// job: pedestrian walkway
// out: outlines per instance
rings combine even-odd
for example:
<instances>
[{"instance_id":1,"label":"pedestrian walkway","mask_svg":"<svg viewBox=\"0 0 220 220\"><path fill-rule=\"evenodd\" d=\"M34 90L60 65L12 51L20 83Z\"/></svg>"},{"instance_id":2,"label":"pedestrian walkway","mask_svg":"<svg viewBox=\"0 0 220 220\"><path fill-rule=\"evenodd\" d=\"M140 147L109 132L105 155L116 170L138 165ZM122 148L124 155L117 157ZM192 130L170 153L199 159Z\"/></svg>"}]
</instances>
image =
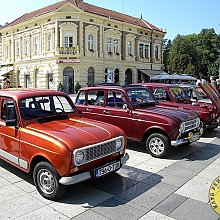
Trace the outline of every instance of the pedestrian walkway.
<instances>
[{"instance_id":1,"label":"pedestrian walkway","mask_svg":"<svg viewBox=\"0 0 220 220\"><path fill-rule=\"evenodd\" d=\"M198 142L172 150L168 159L157 159L152 157L146 153L144 144L129 141L128 146L128 151L130 158L127 163L116 173L99 180L93 181L88 181L68 187L67 191L63 198L58 202L49 201L41 197L37 191L30 176L18 170L12 166L0 160L0 220L14 219L19 220L27 219L35 220L47 219L60 220L70 219L83 220L101 220L109 219L124 220L131 220L135 219L148 220L156 219L165 220L217 220L220 216L214 212L209 203L209 199L208 194L210 186L216 177L220 176L220 129L217 129L211 133L209 133Z\"/></svg>"}]
</instances>

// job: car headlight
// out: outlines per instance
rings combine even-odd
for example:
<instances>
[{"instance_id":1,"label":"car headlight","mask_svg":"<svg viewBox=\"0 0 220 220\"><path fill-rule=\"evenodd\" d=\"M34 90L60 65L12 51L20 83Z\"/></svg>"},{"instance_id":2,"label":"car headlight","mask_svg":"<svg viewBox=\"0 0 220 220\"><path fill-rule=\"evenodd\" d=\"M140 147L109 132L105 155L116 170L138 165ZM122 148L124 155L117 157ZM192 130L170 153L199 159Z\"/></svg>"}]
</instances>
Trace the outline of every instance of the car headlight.
<instances>
[{"instance_id":1,"label":"car headlight","mask_svg":"<svg viewBox=\"0 0 220 220\"><path fill-rule=\"evenodd\" d=\"M77 151L75 154L75 163L78 165L82 163L85 157L85 155L83 151Z\"/></svg>"},{"instance_id":2,"label":"car headlight","mask_svg":"<svg viewBox=\"0 0 220 220\"><path fill-rule=\"evenodd\" d=\"M179 129L181 133L184 133L185 131L185 123L183 123L180 125L180 129Z\"/></svg>"},{"instance_id":3,"label":"car headlight","mask_svg":"<svg viewBox=\"0 0 220 220\"><path fill-rule=\"evenodd\" d=\"M116 151L119 151L123 149L123 139L121 138L119 139L117 139L116 142Z\"/></svg>"}]
</instances>

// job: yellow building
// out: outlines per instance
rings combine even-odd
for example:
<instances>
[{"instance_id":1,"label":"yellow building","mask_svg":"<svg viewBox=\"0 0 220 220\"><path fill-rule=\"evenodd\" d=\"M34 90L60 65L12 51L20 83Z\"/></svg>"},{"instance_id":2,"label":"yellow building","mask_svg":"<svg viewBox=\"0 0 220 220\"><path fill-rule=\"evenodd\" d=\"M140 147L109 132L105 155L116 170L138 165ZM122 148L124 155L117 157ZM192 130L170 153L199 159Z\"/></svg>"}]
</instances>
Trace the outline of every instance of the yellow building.
<instances>
[{"instance_id":1,"label":"yellow building","mask_svg":"<svg viewBox=\"0 0 220 220\"><path fill-rule=\"evenodd\" d=\"M162 72L162 44L165 31L156 27L143 19L133 17L89 4L80 0L64 0L24 15L20 17L6 26L0 29L0 55L1 75L9 75L12 87L42 88L57 89L58 85L61 83L65 92L70 93L74 93L74 87L77 82L82 86L104 82L113 82L123 84L128 84L143 80L148 81L150 76L153 74Z\"/></svg>"}]
</instances>

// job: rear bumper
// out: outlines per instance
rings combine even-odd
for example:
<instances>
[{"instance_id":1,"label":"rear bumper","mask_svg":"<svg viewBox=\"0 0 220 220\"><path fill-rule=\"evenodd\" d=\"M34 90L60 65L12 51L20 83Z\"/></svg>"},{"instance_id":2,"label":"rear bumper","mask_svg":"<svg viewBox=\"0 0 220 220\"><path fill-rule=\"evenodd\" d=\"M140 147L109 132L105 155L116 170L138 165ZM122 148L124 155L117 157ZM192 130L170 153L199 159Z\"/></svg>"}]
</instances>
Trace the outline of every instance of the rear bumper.
<instances>
[{"instance_id":1,"label":"rear bumper","mask_svg":"<svg viewBox=\"0 0 220 220\"><path fill-rule=\"evenodd\" d=\"M72 176L66 177L62 177L59 181L60 184L65 185L71 185L87 180L92 178L90 171L85 171L87 172L82 173ZM129 155L127 153L122 157L120 158L121 166L129 159Z\"/></svg>"}]
</instances>

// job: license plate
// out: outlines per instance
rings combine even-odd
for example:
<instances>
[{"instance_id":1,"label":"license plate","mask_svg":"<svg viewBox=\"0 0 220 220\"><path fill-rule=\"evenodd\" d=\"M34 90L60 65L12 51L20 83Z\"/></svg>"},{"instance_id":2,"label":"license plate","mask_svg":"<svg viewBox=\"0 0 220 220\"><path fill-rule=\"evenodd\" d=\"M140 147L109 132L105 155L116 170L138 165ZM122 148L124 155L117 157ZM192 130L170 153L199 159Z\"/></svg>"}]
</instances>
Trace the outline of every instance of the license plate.
<instances>
[{"instance_id":1,"label":"license plate","mask_svg":"<svg viewBox=\"0 0 220 220\"><path fill-rule=\"evenodd\" d=\"M120 161L113 163L102 167L100 168L95 169L95 177L97 178L105 175L116 170L120 168Z\"/></svg>"}]
</instances>

